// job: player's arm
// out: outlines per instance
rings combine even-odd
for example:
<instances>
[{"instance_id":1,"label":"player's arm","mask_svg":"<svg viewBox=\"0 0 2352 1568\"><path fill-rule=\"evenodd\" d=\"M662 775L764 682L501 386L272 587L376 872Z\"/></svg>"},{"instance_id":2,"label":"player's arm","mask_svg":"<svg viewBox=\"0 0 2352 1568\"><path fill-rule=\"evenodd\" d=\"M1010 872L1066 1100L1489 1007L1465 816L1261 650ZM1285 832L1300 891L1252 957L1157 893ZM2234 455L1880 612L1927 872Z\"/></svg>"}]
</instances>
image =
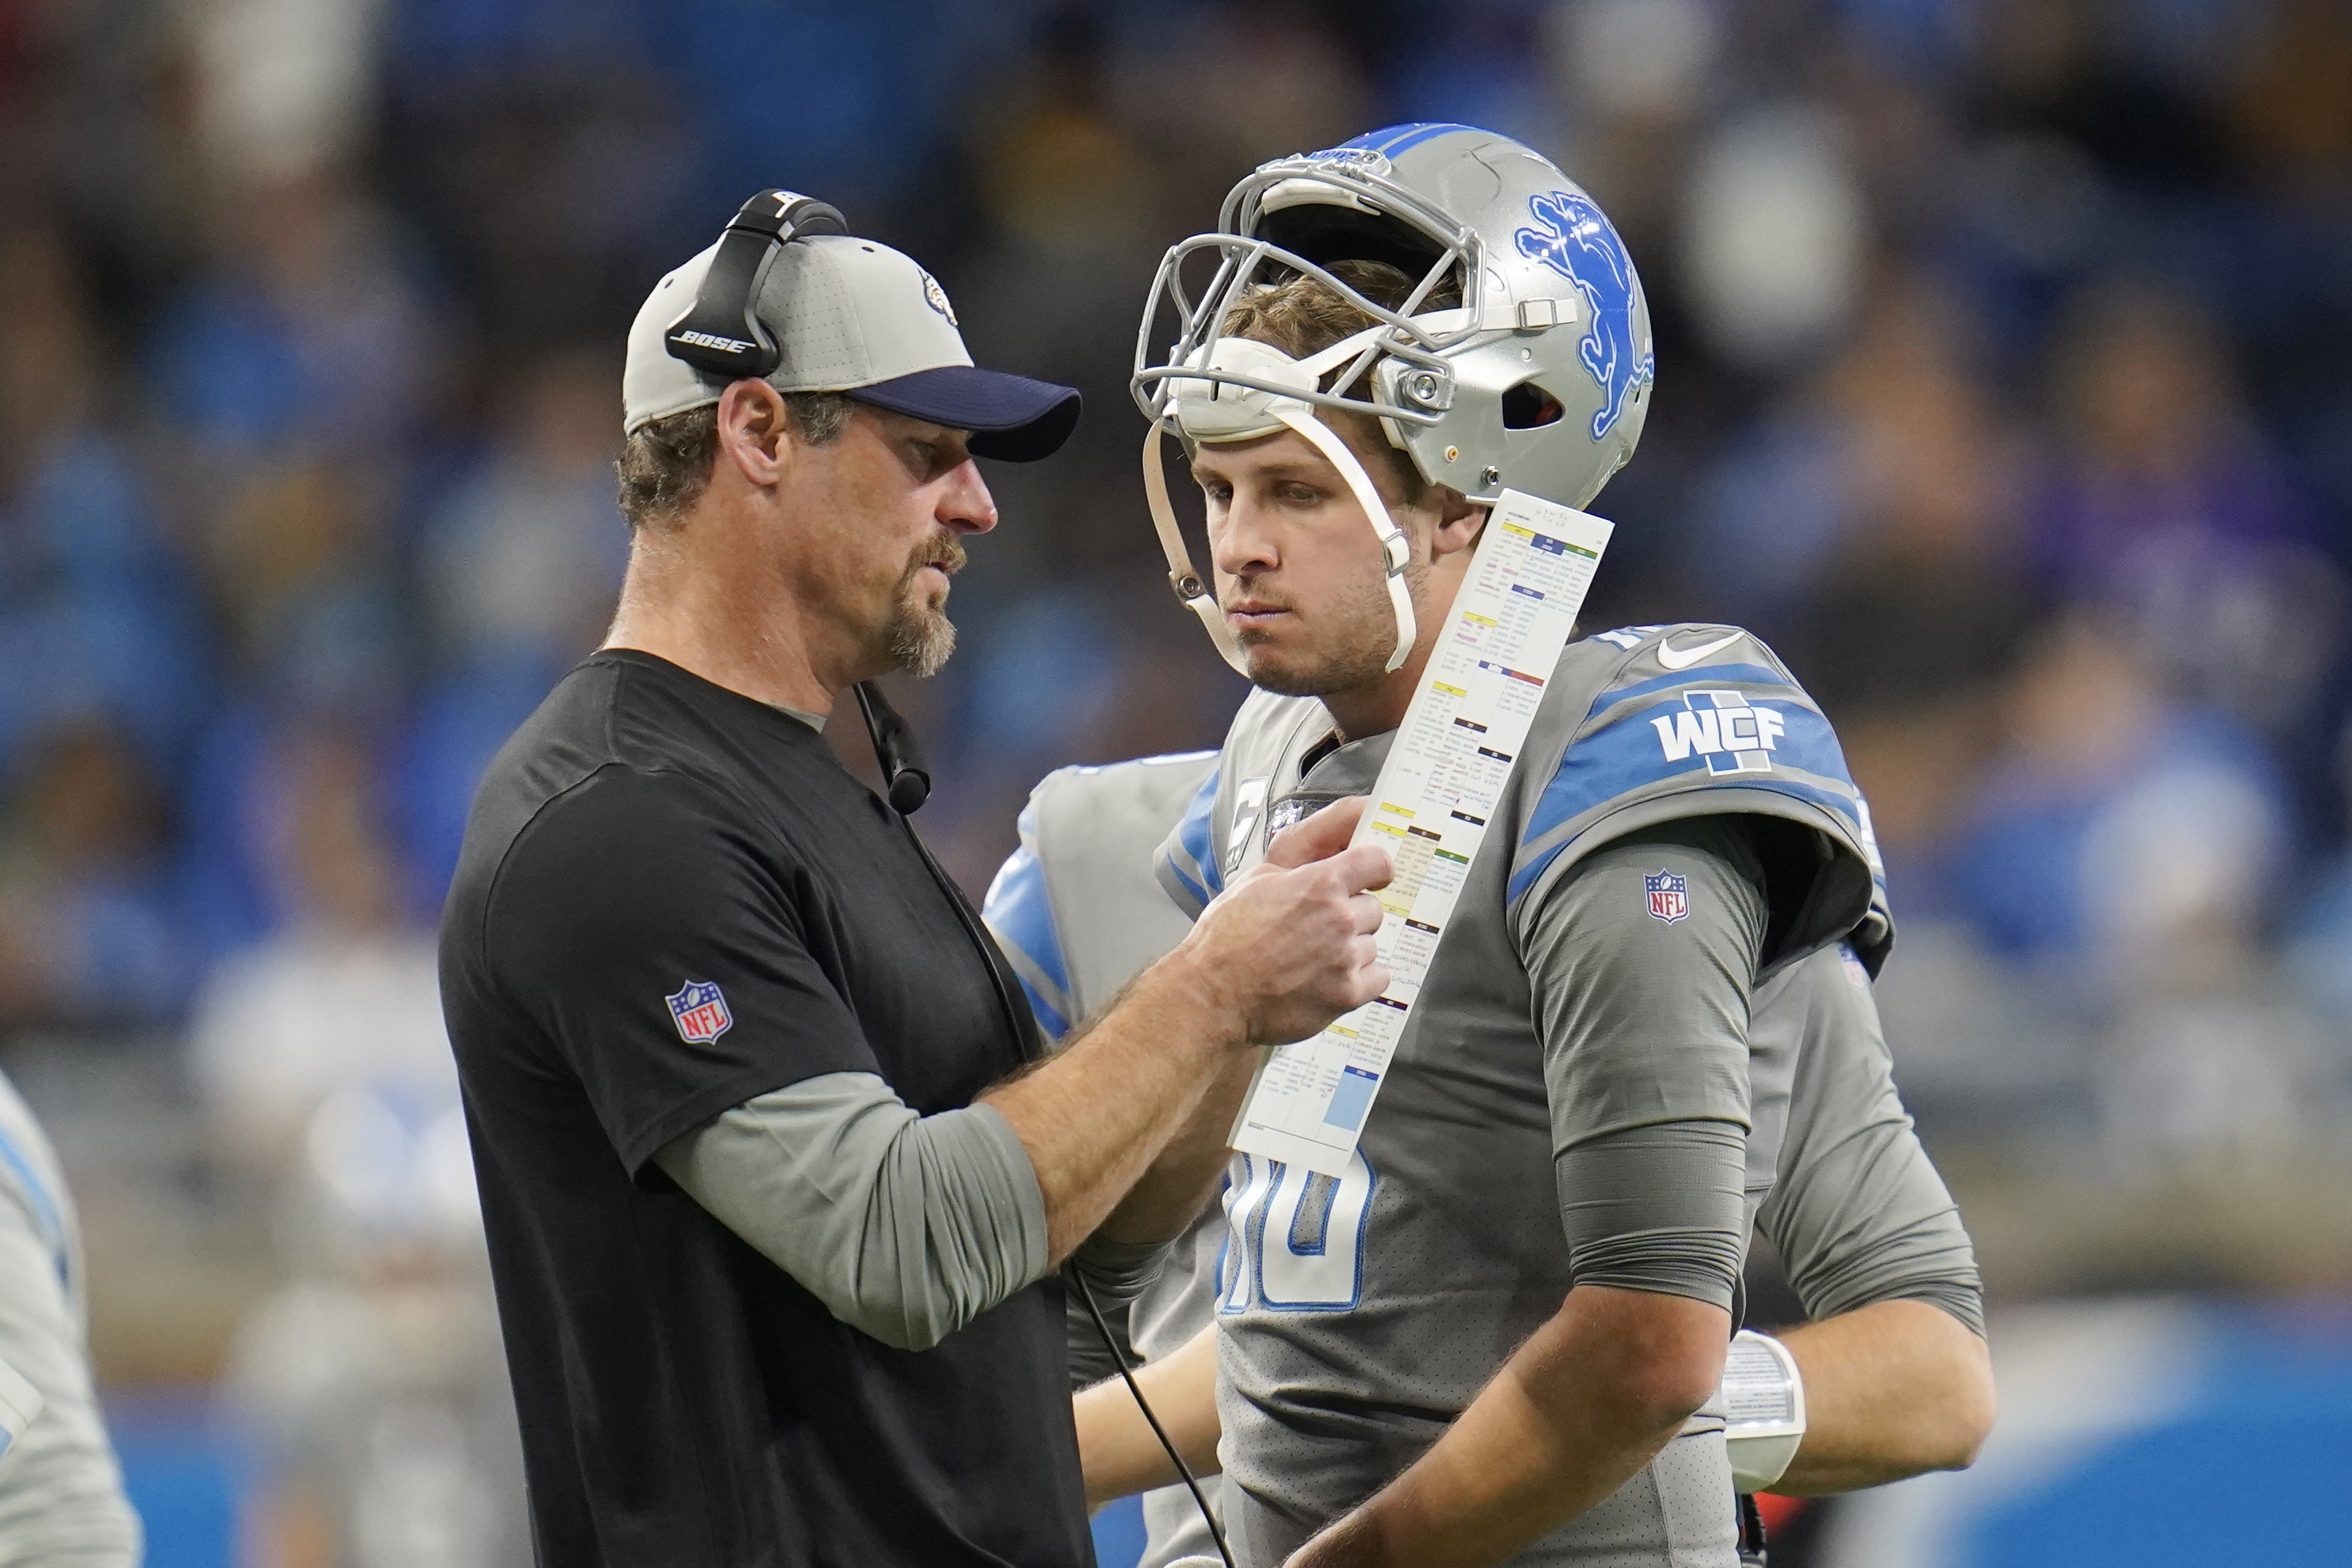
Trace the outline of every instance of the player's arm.
<instances>
[{"instance_id":1,"label":"player's arm","mask_svg":"<svg viewBox=\"0 0 2352 1568\"><path fill-rule=\"evenodd\" d=\"M1178 1482L1180 1476L1122 1378L1115 1376L1077 1394L1073 1404L1088 1505L1093 1508L1124 1496ZM1196 1476L1217 1469L1221 1428L1215 1396L1217 1368L1216 1331L1213 1323L1173 1352L1137 1369L1136 1380L1167 1435Z\"/></svg>"},{"instance_id":2,"label":"player's arm","mask_svg":"<svg viewBox=\"0 0 2352 1568\"><path fill-rule=\"evenodd\" d=\"M1918 1300L1895 1299L1874 1303L1780 1333L1798 1363L1807 1402L1807 1431L1790 1467L1769 1489L1787 1495L1821 1495L1883 1484L1930 1470L1965 1468L1973 1462L1992 1422L1995 1394L1986 1342L1942 1309Z\"/></svg>"},{"instance_id":3,"label":"player's arm","mask_svg":"<svg viewBox=\"0 0 2352 1568\"><path fill-rule=\"evenodd\" d=\"M1806 1394L1808 1429L1790 1467L1770 1490L1813 1495L1879 1484L1931 1469L1961 1468L1972 1462L1992 1423L1995 1402L1978 1269L1958 1208L1917 1137L1899 1098L1874 1002L1860 978L1825 965L1792 1092L1790 1120L1773 1188L1759 1215L1812 1321L1780 1334L1797 1359Z\"/></svg>"},{"instance_id":4,"label":"player's arm","mask_svg":"<svg viewBox=\"0 0 2352 1568\"><path fill-rule=\"evenodd\" d=\"M1767 923L1760 866L1740 829L1717 820L1671 824L1598 850L1569 871L1528 916L1523 942L1545 1044L1548 1086L1559 1152L1557 1173L1575 1284L1557 1314L1533 1334L1432 1448L1381 1492L1301 1550L1293 1564L1463 1568L1498 1562L1606 1499L1649 1462L1718 1387L1728 1340L1744 1214L1747 1005ZM1688 910L1669 921L1649 916L1643 878L1663 868L1685 879Z\"/></svg>"},{"instance_id":5,"label":"player's arm","mask_svg":"<svg viewBox=\"0 0 2352 1568\"><path fill-rule=\"evenodd\" d=\"M0 1437L7 1438L8 1467L0 1473L0 1562L75 1564L77 1568L135 1568L141 1560L141 1523L128 1500L92 1381L80 1307L67 1282L68 1272L79 1273L73 1210L46 1140L4 1077L0 1077L0 1098L9 1108L0 1118L10 1169L0 1172L0 1384L10 1408L0 1411Z\"/></svg>"}]
</instances>

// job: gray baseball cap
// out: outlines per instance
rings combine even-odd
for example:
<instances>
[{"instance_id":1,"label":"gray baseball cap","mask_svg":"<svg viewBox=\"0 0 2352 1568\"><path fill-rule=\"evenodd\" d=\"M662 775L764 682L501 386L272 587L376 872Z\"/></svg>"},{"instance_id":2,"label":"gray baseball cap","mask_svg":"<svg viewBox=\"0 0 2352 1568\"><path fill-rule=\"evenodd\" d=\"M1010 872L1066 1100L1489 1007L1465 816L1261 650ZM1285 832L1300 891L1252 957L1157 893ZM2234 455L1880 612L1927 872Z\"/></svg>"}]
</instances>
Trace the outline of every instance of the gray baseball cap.
<instances>
[{"instance_id":1,"label":"gray baseball cap","mask_svg":"<svg viewBox=\"0 0 2352 1568\"><path fill-rule=\"evenodd\" d=\"M971 433L970 449L981 456L1024 462L1049 456L1066 441L1079 416L1080 394L1073 388L973 366L945 290L910 258L877 241L836 234L799 237L782 247L761 287L757 312L782 353L777 369L765 379L782 392L838 391L870 405ZM624 375L625 433L663 417L717 402L729 379L706 374L668 353L664 333L692 305L719 247L715 244L662 279L641 307L630 329Z\"/></svg>"}]
</instances>

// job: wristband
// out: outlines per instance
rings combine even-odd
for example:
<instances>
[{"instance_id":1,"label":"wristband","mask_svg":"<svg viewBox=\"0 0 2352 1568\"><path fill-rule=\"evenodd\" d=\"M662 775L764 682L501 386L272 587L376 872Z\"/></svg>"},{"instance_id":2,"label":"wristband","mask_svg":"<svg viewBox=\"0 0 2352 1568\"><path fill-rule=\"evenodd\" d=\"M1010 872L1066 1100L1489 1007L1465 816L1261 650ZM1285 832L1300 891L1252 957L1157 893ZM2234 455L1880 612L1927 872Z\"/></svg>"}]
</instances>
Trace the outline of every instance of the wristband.
<instances>
[{"instance_id":1,"label":"wristband","mask_svg":"<svg viewBox=\"0 0 2352 1568\"><path fill-rule=\"evenodd\" d=\"M1793 1355L1780 1341L1752 1331L1743 1330L1735 1336L1727 1357L1719 1397L1725 1413L1727 1445L1737 1491L1748 1494L1764 1489L1779 1479L1795 1456L1807 1426L1802 1381Z\"/></svg>"}]
</instances>

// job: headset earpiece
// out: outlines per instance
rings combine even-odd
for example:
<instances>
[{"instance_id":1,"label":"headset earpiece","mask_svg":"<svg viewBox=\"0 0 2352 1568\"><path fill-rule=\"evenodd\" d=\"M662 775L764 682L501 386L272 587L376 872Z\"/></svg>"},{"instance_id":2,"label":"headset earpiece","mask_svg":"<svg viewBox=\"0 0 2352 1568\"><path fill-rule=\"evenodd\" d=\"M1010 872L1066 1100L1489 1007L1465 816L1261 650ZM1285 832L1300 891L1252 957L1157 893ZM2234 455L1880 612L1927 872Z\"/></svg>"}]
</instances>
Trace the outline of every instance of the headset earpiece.
<instances>
[{"instance_id":1,"label":"headset earpiece","mask_svg":"<svg viewBox=\"0 0 2352 1568\"><path fill-rule=\"evenodd\" d=\"M766 376L780 363L780 350L757 315L756 305L768 271L784 245L805 235L848 233L843 215L829 204L789 191L769 188L749 199L723 232L711 264L692 304L667 330L664 342L669 354L705 373L730 379Z\"/></svg>"}]
</instances>

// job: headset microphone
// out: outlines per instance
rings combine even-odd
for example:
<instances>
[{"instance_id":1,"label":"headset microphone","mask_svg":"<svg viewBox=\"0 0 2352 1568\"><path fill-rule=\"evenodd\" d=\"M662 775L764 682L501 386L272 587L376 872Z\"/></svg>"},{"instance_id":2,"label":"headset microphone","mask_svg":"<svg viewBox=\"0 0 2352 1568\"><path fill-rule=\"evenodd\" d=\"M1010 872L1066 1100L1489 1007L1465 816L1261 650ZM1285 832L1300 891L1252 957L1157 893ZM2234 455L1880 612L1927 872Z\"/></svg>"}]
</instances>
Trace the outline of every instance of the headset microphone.
<instances>
[{"instance_id":1,"label":"headset microphone","mask_svg":"<svg viewBox=\"0 0 2352 1568\"><path fill-rule=\"evenodd\" d=\"M776 368L782 355L770 331L758 317L757 306L762 283L784 245L805 235L846 235L846 223L840 212L826 203L789 191L768 188L747 200L722 234L716 253L693 302L666 331L663 341L669 354L707 374L730 379L765 376Z\"/></svg>"},{"instance_id":2,"label":"headset microphone","mask_svg":"<svg viewBox=\"0 0 2352 1568\"><path fill-rule=\"evenodd\" d=\"M931 785L928 766L908 722L893 707L874 682L858 682L854 689L886 783L886 795L891 806L903 816L910 815L926 803Z\"/></svg>"}]
</instances>

